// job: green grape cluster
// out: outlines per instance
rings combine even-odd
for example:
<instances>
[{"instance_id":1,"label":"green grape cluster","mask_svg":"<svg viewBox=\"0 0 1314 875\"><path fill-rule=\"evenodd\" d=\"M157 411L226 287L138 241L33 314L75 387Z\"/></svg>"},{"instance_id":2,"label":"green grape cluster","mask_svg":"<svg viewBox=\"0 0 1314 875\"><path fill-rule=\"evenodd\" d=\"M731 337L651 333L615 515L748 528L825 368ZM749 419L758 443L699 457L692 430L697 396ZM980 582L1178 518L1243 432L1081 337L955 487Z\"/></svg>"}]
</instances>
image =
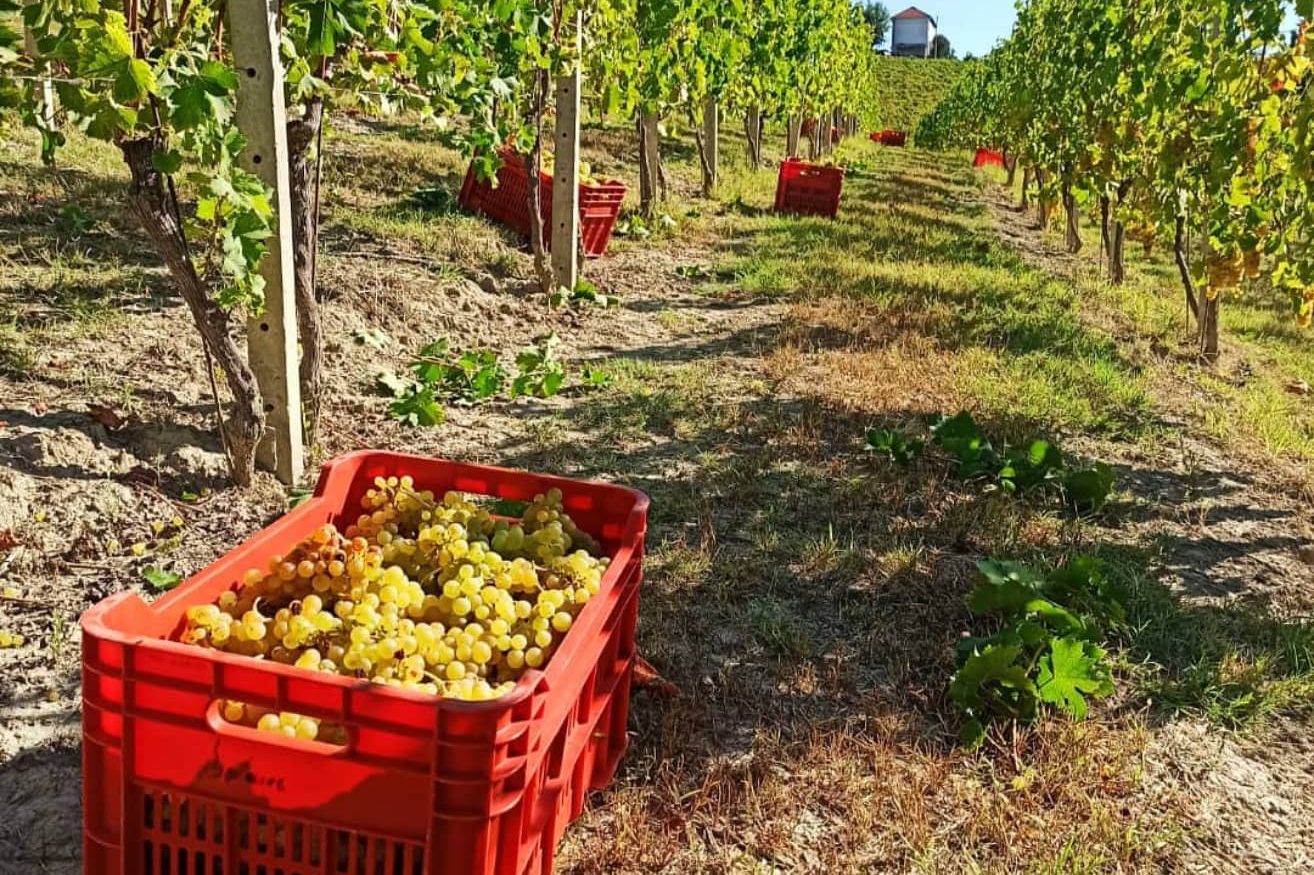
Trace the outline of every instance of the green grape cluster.
<instances>
[{"instance_id":1,"label":"green grape cluster","mask_svg":"<svg viewBox=\"0 0 1314 875\"><path fill-rule=\"evenodd\" d=\"M559 489L537 496L518 521L500 518L454 491L437 498L432 492L416 490L411 477L378 478L361 500L361 515L342 531L328 523L284 555L271 557L266 569L252 569L215 603L190 607L181 641L316 671L333 672L377 683L470 701L486 701L508 693L525 670L543 668L585 604L598 593L608 562L597 543L564 512ZM222 716L229 721L296 738L328 740L338 731L310 718L229 701L221 704Z\"/></svg>"}]
</instances>

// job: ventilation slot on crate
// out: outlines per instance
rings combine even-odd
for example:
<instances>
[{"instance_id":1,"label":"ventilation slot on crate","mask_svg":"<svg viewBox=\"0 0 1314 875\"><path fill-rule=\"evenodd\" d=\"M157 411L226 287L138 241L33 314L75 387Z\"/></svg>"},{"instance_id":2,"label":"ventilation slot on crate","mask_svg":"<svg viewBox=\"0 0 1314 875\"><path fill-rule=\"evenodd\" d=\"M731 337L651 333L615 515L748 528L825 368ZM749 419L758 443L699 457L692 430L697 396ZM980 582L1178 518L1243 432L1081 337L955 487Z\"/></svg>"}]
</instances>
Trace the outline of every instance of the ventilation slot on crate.
<instances>
[{"instance_id":1,"label":"ventilation slot on crate","mask_svg":"<svg viewBox=\"0 0 1314 875\"><path fill-rule=\"evenodd\" d=\"M329 860L332 865L325 872L329 875L424 875L423 850L416 845L340 831L329 831Z\"/></svg>"},{"instance_id":2,"label":"ventilation slot on crate","mask_svg":"<svg viewBox=\"0 0 1314 875\"><path fill-rule=\"evenodd\" d=\"M142 875L424 875L423 850L419 845L326 828L302 821L242 810L229 810L235 847L234 869L225 868L224 821L217 807L196 799L166 792L144 791L142 799Z\"/></svg>"},{"instance_id":3,"label":"ventilation slot on crate","mask_svg":"<svg viewBox=\"0 0 1314 875\"><path fill-rule=\"evenodd\" d=\"M175 794L147 790L142 793L142 875L225 875L223 856L224 827L222 817L217 807L204 802Z\"/></svg>"}]
</instances>

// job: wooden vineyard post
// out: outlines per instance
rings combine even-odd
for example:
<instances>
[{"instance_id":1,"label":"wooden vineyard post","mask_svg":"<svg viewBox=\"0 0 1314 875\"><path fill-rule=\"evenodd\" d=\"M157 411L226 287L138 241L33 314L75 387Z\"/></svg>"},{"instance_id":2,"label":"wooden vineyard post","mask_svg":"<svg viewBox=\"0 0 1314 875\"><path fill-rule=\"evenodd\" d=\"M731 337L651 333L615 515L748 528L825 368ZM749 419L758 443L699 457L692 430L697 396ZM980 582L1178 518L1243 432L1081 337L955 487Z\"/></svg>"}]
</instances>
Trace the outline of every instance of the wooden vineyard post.
<instances>
[{"instance_id":1,"label":"wooden vineyard post","mask_svg":"<svg viewBox=\"0 0 1314 875\"><path fill-rule=\"evenodd\" d=\"M703 134L706 162L705 172L708 178L705 187L710 195L716 184L719 176L719 107L715 98L708 97L704 105Z\"/></svg>"},{"instance_id":2,"label":"wooden vineyard post","mask_svg":"<svg viewBox=\"0 0 1314 875\"><path fill-rule=\"evenodd\" d=\"M580 53L581 49L582 13L576 11L573 36L566 37L572 41L574 60L570 71L556 76L556 119L555 123L551 244L551 259L555 288L573 290L578 284L580 219L579 214L579 159L581 91Z\"/></svg>"},{"instance_id":3,"label":"wooden vineyard post","mask_svg":"<svg viewBox=\"0 0 1314 875\"><path fill-rule=\"evenodd\" d=\"M279 57L278 5L267 0L229 0L229 17L234 59L240 82L237 98L237 124L247 143L242 158L244 166L272 189L276 229L266 241L266 253L261 262L266 309L248 322L248 356L258 384L269 431L257 450L257 463L273 471L280 481L291 484L301 477L304 467L303 429L298 368L298 340L294 287L292 230L283 71Z\"/></svg>"}]
</instances>

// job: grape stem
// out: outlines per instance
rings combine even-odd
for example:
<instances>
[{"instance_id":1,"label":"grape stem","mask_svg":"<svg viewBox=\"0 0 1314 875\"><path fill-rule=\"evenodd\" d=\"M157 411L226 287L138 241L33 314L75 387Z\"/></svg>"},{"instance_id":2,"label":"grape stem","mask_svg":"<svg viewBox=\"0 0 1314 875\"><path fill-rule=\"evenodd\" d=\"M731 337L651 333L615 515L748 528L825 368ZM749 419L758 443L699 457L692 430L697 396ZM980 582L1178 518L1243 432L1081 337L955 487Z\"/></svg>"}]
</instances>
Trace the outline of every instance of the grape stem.
<instances>
[{"instance_id":1,"label":"grape stem","mask_svg":"<svg viewBox=\"0 0 1314 875\"><path fill-rule=\"evenodd\" d=\"M399 487L399 490L428 510L433 510L437 508L437 503L429 500L425 498L413 490L403 487Z\"/></svg>"}]
</instances>

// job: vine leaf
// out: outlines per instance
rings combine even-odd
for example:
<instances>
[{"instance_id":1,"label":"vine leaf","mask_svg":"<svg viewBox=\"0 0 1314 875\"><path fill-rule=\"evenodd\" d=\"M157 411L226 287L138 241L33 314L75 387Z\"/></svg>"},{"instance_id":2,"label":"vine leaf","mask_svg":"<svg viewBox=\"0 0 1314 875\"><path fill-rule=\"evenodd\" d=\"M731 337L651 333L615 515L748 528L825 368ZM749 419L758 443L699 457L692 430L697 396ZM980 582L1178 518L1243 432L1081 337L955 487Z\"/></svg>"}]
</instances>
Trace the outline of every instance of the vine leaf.
<instances>
[{"instance_id":1,"label":"vine leaf","mask_svg":"<svg viewBox=\"0 0 1314 875\"><path fill-rule=\"evenodd\" d=\"M126 104L137 103L146 99L156 88L156 79L153 71L147 62L136 58L129 58L122 61L113 86L113 96L116 101Z\"/></svg>"},{"instance_id":2,"label":"vine leaf","mask_svg":"<svg viewBox=\"0 0 1314 875\"><path fill-rule=\"evenodd\" d=\"M1111 678L1101 664L1105 654L1103 650L1093 643L1072 638L1056 638L1051 643L1051 651L1042 658L1035 687L1041 700L1053 705L1078 720L1085 718L1087 711L1086 697L1109 695L1113 689Z\"/></svg>"},{"instance_id":3,"label":"vine leaf","mask_svg":"<svg viewBox=\"0 0 1314 875\"><path fill-rule=\"evenodd\" d=\"M412 426L432 427L441 424L445 419L445 411L437 402L431 389L416 384L416 391L399 398L389 406L389 416Z\"/></svg>"},{"instance_id":4,"label":"vine leaf","mask_svg":"<svg viewBox=\"0 0 1314 875\"><path fill-rule=\"evenodd\" d=\"M969 606L974 613L1013 612L1021 610L1040 594L1044 581L1042 576L1027 566L1020 563L994 560L983 560L977 563L982 576L971 596Z\"/></svg>"},{"instance_id":5,"label":"vine leaf","mask_svg":"<svg viewBox=\"0 0 1314 875\"><path fill-rule=\"evenodd\" d=\"M183 159L180 153L175 150L161 151L157 150L152 156L152 163L156 170L161 173L171 175L177 173L182 167Z\"/></svg>"},{"instance_id":6,"label":"vine leaf","mask_svg":"<svg viewBox=\"0 0 1314 875\"><path fill-rule=\"evenodd\" d=\"M989 473L996 460L996 455L991 442L967 411L962 411L954 416L942 418L932 429L934 442L956 459L959 475L968 480Z\"/></svg>"},{"instance_id":7,"label":"vine leaf","mask_svg":"<svg viewBox=\"0 0 1314 875\"><path fill-rule=\"evenodd\" d=\"M1037 691L1024 666L1019 661L1023 649L1016 645L999 646L988 645L967 658L953 677L950 686L950 697L974 717L983 717L991 713L1027 720L1034 717L1036 709Z\"/></svg>"},{"instance_id":8,"label":"vine leaf","mask_svg":"<svg viewBox=\"0 0 1314 875\"><path fill-rule=\"evenodd\" d=\"M151 588L157 592L163 592L173 589L184 579L181 574L156 567L147 567L141 573L143 578Z\"/></svg>"},{"instance_id":9,"label":"vine leaf","mask_svg":"<svg viewBox=\"0 0 1314 875\"><path fill-rule=\"evenodd\" d=\"M1097 463L1088 469L1075 471L1067 475L1063 485L1063 490L1069 504L1079 513L1088 514L1098 512L1106 503L1113 489L1115 477L1112 469L1106 463Z\"/></svg>"},{"instance_id":10,"label":"vine leaf","mask_svg":"<svg viewBox=\"0 0 1314 875\"><path fill-rule=\"evenodd\" d=\"M332 57L336 50L336 36L333 23L331 19L332 11L328 0L316 3L311 8L309 28L306 50L310 54L325 57Z\"/></svg>"}]
</instances>

